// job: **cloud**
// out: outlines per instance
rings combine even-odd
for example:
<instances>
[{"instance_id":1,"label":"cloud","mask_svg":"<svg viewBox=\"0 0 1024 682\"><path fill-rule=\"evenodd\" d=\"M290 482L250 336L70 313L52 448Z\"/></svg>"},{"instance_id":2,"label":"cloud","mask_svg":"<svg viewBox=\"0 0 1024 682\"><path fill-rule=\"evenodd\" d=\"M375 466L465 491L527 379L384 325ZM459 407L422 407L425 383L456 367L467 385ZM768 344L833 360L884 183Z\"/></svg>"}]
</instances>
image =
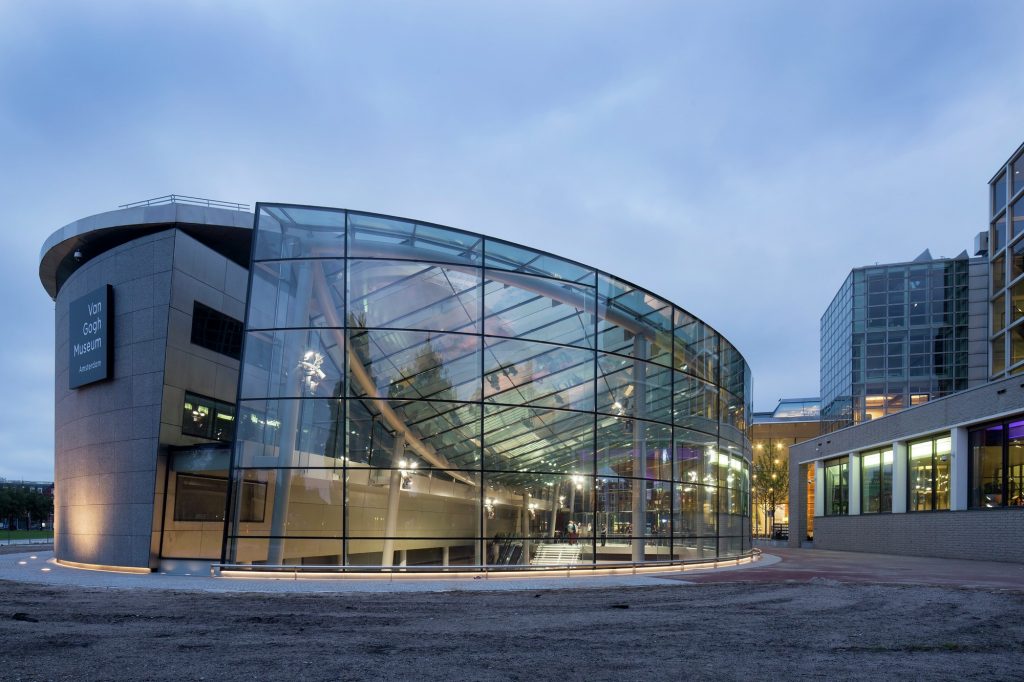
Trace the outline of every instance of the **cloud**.
<instances>
[{"instance_id":1,"label":"cloud","mask_svg":"<svg viewBox=\"0 0 1024 682\"><path fill-rule=\"evenodd\" d=\"M770 409L779 397L814 395L818 390L818 320L851 266L911 259L927 246L935 254L956 255L985 227L986 180L1018 144L1024 54L1015 48L1024 8L1011 3L773 3L769 5L685 3L362 4L192 1L184 3L0 3L0 192L8 227L0 257L0 286L11 293L0 383L19 396L18 406L0 415L0 475L45 478L52 450L52 306L37 281L38 248L49 233L70 221L138 199L174 192L246 202L264 200L341 206L420 218L523 242L614 272L691 310L725 334L753 365L757 408Z\"/></svg>"}]
</instances>

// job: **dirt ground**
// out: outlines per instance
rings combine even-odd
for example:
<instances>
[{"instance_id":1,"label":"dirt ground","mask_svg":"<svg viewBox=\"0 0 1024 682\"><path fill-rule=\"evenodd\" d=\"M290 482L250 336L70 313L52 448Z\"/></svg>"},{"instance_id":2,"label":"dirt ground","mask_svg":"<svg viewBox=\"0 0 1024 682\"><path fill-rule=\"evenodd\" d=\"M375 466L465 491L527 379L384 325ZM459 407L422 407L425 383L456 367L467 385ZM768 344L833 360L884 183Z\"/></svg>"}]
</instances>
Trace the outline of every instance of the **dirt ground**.
<instances>
[{"instance_id":1,"label":"dirt ground","mask_svg":"<svg viewBox=\"0 0 1024 682\"><path fill-rule=\"evenodd\" d=\"M236 594L48 587L0 581L0 678L7 680L256 680L288 678L298 680L400 679L540 680L779 679L1021 679L1024 668L1024 593L1017 591L846 584L818 578L804 584L678 584L630 589L380 594Z\"/></svg>"}]
</instances>

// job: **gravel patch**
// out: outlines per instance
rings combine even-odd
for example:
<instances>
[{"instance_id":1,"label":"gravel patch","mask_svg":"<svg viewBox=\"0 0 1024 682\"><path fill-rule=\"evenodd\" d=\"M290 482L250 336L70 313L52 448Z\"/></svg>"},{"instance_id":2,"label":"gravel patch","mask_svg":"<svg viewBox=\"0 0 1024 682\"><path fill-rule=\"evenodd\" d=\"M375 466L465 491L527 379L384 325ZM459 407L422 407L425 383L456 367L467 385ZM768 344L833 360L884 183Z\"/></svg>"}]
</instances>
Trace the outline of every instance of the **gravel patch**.
<instances>
[{"instance_id":1,"label":"gravel patch","mask_svg":"<svg viewBox=\"0 0 1024 682\"><path fill-rule=\"evenodd\" d=\"M6 680L246 680L290 677L303 680L414 679L420 680L665 679L731 680L815 678L1018 679L1024 654L1024 593L1013 590L850 584L826 579L805 583L689 585L665 580L665 586L603 589L407 593L269 594L60 587L0 581L0 667Z\"/></svg>"}]
</instances>

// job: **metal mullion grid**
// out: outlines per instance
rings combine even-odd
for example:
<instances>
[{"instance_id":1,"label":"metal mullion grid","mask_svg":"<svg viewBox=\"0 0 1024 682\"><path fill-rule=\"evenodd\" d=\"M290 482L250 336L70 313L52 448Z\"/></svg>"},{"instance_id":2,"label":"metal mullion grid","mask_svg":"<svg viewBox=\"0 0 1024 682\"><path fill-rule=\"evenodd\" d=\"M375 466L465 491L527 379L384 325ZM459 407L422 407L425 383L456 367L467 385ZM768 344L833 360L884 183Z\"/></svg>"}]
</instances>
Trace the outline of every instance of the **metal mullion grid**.
<instances>
[{"instance_id":1,"label":"metal mullion grid","mask_svg":"<svg viewBox=\"0 0 1024 682\"><path fill-rule=\"evenodd\" d=\"M358 328L359 331L365 333L370 341L369 333L378 332L422 333L427 335L434 334L454 334L479 338L478 334L463 332L431 332L430 330L381 328ZM371 363L376 362L386 362L395 369L400 369L390 362L394 356L410 351L411 347L406 347L389 354L382 353L379 357L370 358ZM436 367L427 368L418 373L402 377L402 379L411 379L425 372L432 370ZM430 396L421 396L414 398L407 398L404 400L433 400ZM469 356L473 353L467 353L453 360L462 360ZM348 331L357 331L346 329L346 344L349 340ZM373 344L379 349L379 344ZM352 395L351 397L366 397Z\"/></svg>"},{"instance_id":2,"label":"metal mullion grid","mask_svg":"<svg viewBox=\"0 0 1024 682\"><path fill-rule=\"evenodd\" d=\"M591 507L596 518L598 511L597 487L598 481L598 459L599 455L598 446L598 423L597 400L599 387L598 370L598 356L600 344L599 333L599 316L601 295L600 286L600 271L594 270L593 346L592 350L594 410L593 412L592 461L591 473L592 477L591 489L592 501ZM600 526L595 524L596 533L592 534L591 540L592 548L592 566L596 567L598 560L597 547L597 537L600 533ZM604 535L606 538L610 530L608 526L608 512L606 508L603 512ZM602 491L607 501L607 491L602 487Z\"/></svg>"},{"instance_id":3,"label":"metal mullion grid","mask_svg":"<svg viewBox=\"0 0 1024 682\"><path fill-rule=\"evenodd\" d=\"M234 430L228 468L228 481L222 537L222 543L220 560L222 564L228 562L228 548L233 539L231 532L231 510L234 497L233 493L238 447L238 425L240 417L241 397L242 386L241 375L244 371L248 333L248 325L252 300L252 289L256 250L259 233L258 225L263 206L259 202L255 205L252 231L253 233L250 248L250 266L248 270L245 315L243 322L243 333L241 355L239 362L239 376L236 382L236 417L234 423ZM161 553L164 529L161 525ZM166 505L166 489L165 491L165 507Z\"/></svg>"},{"instance_id":4,"label":"metal mullion grid","mask_svg":"<svg viewBox=\"0 0 1024 682\"><path fill-rule=\"evenodd\" d=\"M716 421L716 513L715 524L716 558L721 557L721 519L722 497L719 465L722 443L721 433L722 417L722 402L721 398L722 386L722 353L721 335L713 331L715 343L715 356L717 360L715 371L715 382L717 398L718 417Z\"/></svg>"},{"instance_id":5,"label":"metal mullion grid","mask_svg":"<svg viewBox=\"0 0 1024 682\"><path fill-rule=\"evenodd\" d=\"M448 264L424 262L419 260L399 259L368 259L360 258L357 260L372 260L393 261L432 266L432 267L393 281L382 287L364 296L360 297L361 300L366 298L367 296L374 295L392 288L400 284L411 283L424 272L426 272L435 267L442 267L446 265L455 265L459 267L469 267L476 268L476 266L465 266L458 264ZM459 294L470 291L477 287L472 287L461 291L452 290L452 294L434 302L429 306L432 307L453 299L459 302L464 307ZM347 309L347 302L348 294L347 289L348 285L347 278L347 264L348 260L346 256L345 272L346 270L346 284L345 301L343 304ZM483 295L482 278L481 281L477 286L482 290L480 295L481 301ZM481 330L473 332L463 332L461 333L479 334ZM380 327L379 325L373 328L401 328L399 327ZM441 333L459 333L457 332L438 332ZM445 279L450 283L450 280L445 275ZM420 329L414 331L429 331Z\"/></svg>"},{"instance_id":6,"label":"metal mullion grid","mask_svg":"<svg viewBox=\"0 0 1024 682\"><path fill-rule=\"evenodd\" d=\"M510 311L524 306L538 300L551 300L540 294L536 294L534 298L528 299L521 301L499 311L494 310L490 311L490 316L498 316ZM579 313L571 315L567 315L547 324L542 327L536 327L525 332L525 334L533 334L548 327L562 323L574 316L578 316ZM569 283L563 280L552 280L555 282L567 284L573 287L581 289L588 286L576 283ZM528 340L533 340L528 337L521 334L517 337L505 337ZM568 345L580 347L585 347L578 343L564 343L560 345ZM483 278L483 285L486 289L486 278ZM584 291L581 294L586 297L588 292ZM481 330L483 321L481 317ZM520 286L516 288L521 290ZM596 297L596 290L594 294Z\"/></svg>"},{"instance_id":7,"label":"metal mullion grid","mask_svg":"<svg viewBox=\"0 0 1024 682\"><path fill-rule=\"evenodd\" d=\"M671 305L670 322L671 331L669 360L670 368L670 382L669 386L670 394L669 426L670 450L670 505L669 560L675 560L674 552L675 538L677 532L676 525L677 458L676 445L676 421L675 396L676 368L678 364L676 356L675 329L678 307Z\"/></svg>"},{"instance_id":8,"label":"metal mullion grid","mask_svg":"<svg viewBox=\"0 0 1024 682\"><path fill-rule=\"evenodd\" d=\"M348 492L347 488L348 476L348 454L349 430L347 417L348 413L348 399L341 399L340 420L340 426L342 430L342 446L341 450L342 458L342 496L341 515L342 554L341 562L343 566L348 564ZM348 321L347 301L349 284L348 279L349 216L347 209L344 213L344 226L342 276L344 285L341 298L342 308L342 323L346 326L342 333L344 345L343 354L345 365L343 372L344 396L349 394L349 376L347 364L350 362L348 348L350 341L347 327Z\"/></svg>"},{"instance_id":9,"label":"metal mullion grid","mask_svg":"<svg viewBox=\"0 0 1024 682\"><path fill-rule=\"evenodd\" d=\"M527 443L525 444L515 445L510 449L519 451L515 458L532 456L536 453L536 448L523 452L524 448L537 445L535 443ZM564 436L569 429L557 430L549 426L545 426L545 430L550 434L549 437L553 439ZM489 441L491 446L498 446L506 444L517 439L518 436L513 435L505 437L501 440L493 440ZM572 443L583 443L577 439L573 439ZM588 414L585 412L572 412L572 414ZM485 435L491 433L495 433L495 431L485 431ZM492 406L495 407L509 407L507 406ZM567 409L562 412L570 412ZM526 406L514 406L517 407L528 407ZM542 451L544 446L540 446Z\"/></svg>"},{"instance_id":10,"label":"metal mullion grid","mask_svg":"<svg viewBox=\"0 0 1024 682\"><path fill-rule=\"evenodd\" d=\"M507 258L503 258L502 262L516 267L489 267L487 269L505 271L547 278L552 280L580 284L579 280L572 280L537 272L531 272L524 270L541 257L549 257L557 261L570 264L590 273L600 272L594 268L549 252L503 240L491 237L484 237L484 243L490 241L534 254L530 260L520 263L511 261Z\"/></svg>"},{"instance_id":11,"label":"metal mullion grid","mask_svg":"<svg viewBox=\"0 0 1024 682\"><path fill-rule=\"evenodd\" d=\"M485 472L486 468L484 460L486 454L485 441L485 414L484 385L485 353L486 347L484 335L484 317L486 309L486 278L487 274L486 259L486 249L487 239L482 237L479 242L480 250L480 292L478 310L477 328L479 333L479 431L479 463L480 481L478 499L478 527L480 531L480 537L478 543L481 560L480 564L487 564L490 558L490 553L484 528L486 513L485 505L487 481Z\"/></svg>"},{"instance_id":12,"label":"metal mullion grid","mask_svg":"<svg viewBox=\"0 0 1024 682\"><path fill-rule=\"evenodd\" d=\"M417 242L427 245L432 245L447 249L447 253L456 255L466 258L473 252L475 245L464 248L456 249L452 243L441 241L435 238L424 237L418 234L418 228L423 227L443 228L445 230L467 235L477 239L477 243L482 247L484 239L482 235L474 234L446 226L433 225L402 218L395 218L389 216L385 219L396 220L412 225L412 231L407 235L398 235L405 237L413 242L409 246L416 248ZM364 234L370 234L378 236L395 237L396 234L384 228L361 226L360 231ZM387 260L387 257L360 256L359 258ZM445 252L431 251L429 253L436 256L444 255ZM378 217L374 214L362 214ZM410 260L408 259L394 259L398 260Z\"/></svg>"},{"instance_id":13,"label":"metal mullion grid","mask_svg":"<svg viewBox=\"0 0 1024 682\"><path fill-rule=\"evenodd\" d=\"M538 343L557 348L563 348L580 351L593 350L574 346L570 346L553 342L537 341L512 337L485 336L481 345L482 350L481 357L481 382L485 374L485 368L484 353L487 349L486 340L491 339L499 339L502 341L519 341L527 343ZM523 358L517 361L517 363L529 361L541 356L543 352L532 356ZM559 393L567 389L560 389L542 396L538 396L535 400L548 397ZM561 368L559 372L566 371L581 366L585 361L569 367ZM513 403L508 401L495 404L505 404L511 406L525 406L525 403ZM502 394L509 393L527 384L515 385L513 389L509 389ZM499 366L496 371L503 371L507 368ZM572 409L570 408L564 408L554 407L550 409ZM595 410L596 408L596 393L595 395Z\"/></svg>"}]
</instances>

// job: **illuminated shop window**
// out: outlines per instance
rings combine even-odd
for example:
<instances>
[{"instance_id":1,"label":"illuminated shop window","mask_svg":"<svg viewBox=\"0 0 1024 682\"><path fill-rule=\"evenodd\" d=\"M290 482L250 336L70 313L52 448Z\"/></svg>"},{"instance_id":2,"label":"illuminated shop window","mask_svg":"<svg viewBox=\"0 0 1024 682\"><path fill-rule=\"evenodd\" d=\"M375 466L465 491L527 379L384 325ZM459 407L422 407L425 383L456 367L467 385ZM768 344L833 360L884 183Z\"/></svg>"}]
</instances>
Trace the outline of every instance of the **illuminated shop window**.
<instances>
[{"instance_id":1,"label":"illuminated shop window","mask_svg":"<svg viewBox=\"0 0 1024 682\"><path fill-rule=\"evenodd\" d=\"M861 514L892 512L892 487L893 453L891 449L863 453L861 457Z\"/></svg>"},{"instance_id":2,"label":"illuminated shop window","mask_svg":"<svg viewBox=\"0 0 1024 682\"><path fill-rule=\"evenodd\" d=\"M824 462L825 472L825 516L848 515L848 498L849 488L848 471L849 467L848 458L844 457L839 459Z\"/></svg>"},{"instance_id":3,"label":"illuminated shop window","mask_svg":"<svg viewBox=\"0 0 1024 682\"><path fill-rule=\"evenodd\" d=\"M908 455L908 511L949 510L949 482L950 472L951 438L947 435L910 444Z\"/></svg>"},{"instance_id":4,"label":"illuminated shop window","mask_svg":"<svg viewBox=\"0 0 1024 682\"><path fill-rule=\"evenodd\" d=\"M190 393L186 393L183 407L182 434L219 441L227 442L232 440L234 433L235 410L233 405L220 401Z\"/></svg>"}]
</instances>

